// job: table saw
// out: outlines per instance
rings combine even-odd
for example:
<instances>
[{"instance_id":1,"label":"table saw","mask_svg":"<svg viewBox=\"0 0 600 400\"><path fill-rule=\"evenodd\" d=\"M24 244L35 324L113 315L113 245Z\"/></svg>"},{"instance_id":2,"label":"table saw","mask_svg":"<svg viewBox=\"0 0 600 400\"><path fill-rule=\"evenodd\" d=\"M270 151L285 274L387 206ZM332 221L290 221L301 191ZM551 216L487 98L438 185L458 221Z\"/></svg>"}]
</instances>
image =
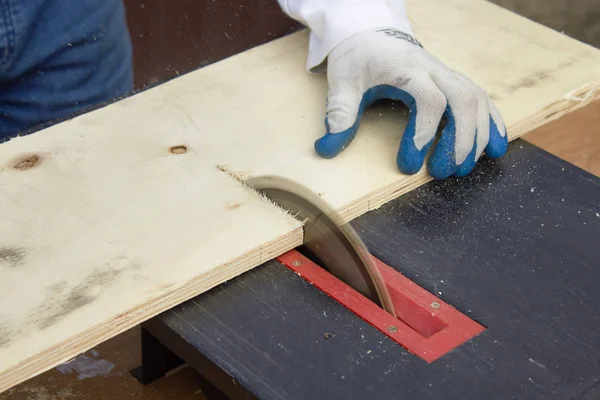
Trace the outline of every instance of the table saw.
<instances>
[{"instance_id":1,"label":"table saw","mask_svg":"<svg viewBox=\"0 0 600 400\"><path fill-rule=\"evenodd\" d=\"M137 53L153 54L146 64L136 55L139 70L153 66L164 73L136 71L139 87L184 75L104 107L2 144L0 158L3 222L0 226L0 393L52 368L143 322L143 363L133 374L146 384L188 363L209 397L278 399L311 398L457 398L594 399L600 397L598 327L600 220L598 179L522 141L514 140L506 157L496 161L485 160L466 178L431 183L425 173L402 177L393 163L405 118L392 107L370 110L352 147L334 161L314 158L312 143L322 129L327 81L303 70L308 37L294 25L271 17L273 1L265 0L252 9L239 2L205 2L193 5L222 17L212 24L190 23L195 32L182 32L180 4L170 13L155 12L161 23L132 14L139 24L130 23ZM441 58L484 84L501 105L511 140L598 99L599 51L482 1L423 2L409 0L420 38ZM298 246L304 233L300 223L244 188L246 178L276 173L311 187L347 219L366 248L394 307L395 316L344 284ZM143 14L167 5L158 2L137 12ZM263 34L248 35L248 27L256 25ZM501 56L511 47L510 64ZM201 37L203 48L191 45Z\"/></svg>"},{"instance_id":2,"label":"table saw","mask_svg":"<svg viewBox=\"0 0 600 400\"><path fill-rule=\"evenodd\" d=\"M398 273L384 276L407 288L398 308L421 314L412 330L380 322L363 300L346 300L338 282L313 283L319 278L297 268L311 262L293 251L217 287L144 323L142 337L143 365L132 373L147 384L186 362L197 372L199 381L209 398L312 399L351 398L401 399L600 399L600 318L596 307L600 300L600 246L600 179L520 139L511 144L506 158L494 161L486 160L467 178L431 182L351 222L372 255Z\"/></svg>"}]
</instances>

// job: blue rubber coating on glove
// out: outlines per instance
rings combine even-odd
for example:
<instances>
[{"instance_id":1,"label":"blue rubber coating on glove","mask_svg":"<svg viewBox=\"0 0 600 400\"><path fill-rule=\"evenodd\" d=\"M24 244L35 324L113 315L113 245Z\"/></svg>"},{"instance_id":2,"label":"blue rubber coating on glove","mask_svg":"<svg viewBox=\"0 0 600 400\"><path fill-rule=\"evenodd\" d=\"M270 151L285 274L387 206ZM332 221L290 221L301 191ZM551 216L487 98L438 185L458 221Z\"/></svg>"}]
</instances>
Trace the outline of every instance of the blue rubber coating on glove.
<instances>
[{"instance_id":1,"label":"blue rubber coating on glove","mask_svg":"<svg viewBox=\"0 0 600 400\"><path fill-rule=\"evenodd\" d=\"M454 116L451 108L447 105L445 113L447 121L440 138L433 153L428 162L428 170L431 176L435 179L444 179L454 174L457 169L455 151L455 144L456 124Z\"/></svg>"},{"instance_id":2,"label":"blue rubber coating on glove","mask_svg":"<svg viewBox=\"0 0 600 400\"><path fill-rule=\"evenodd\" d=\"M336 156L347 147L354 138L357 132L365 109L381 99L388 99L401 101L411 109L411 116L416 113L416 103L413 97L404 91L389 85L380 85L367 90L364 94L361 101L355 122L349 129L338 133L331 133L328 118L325 119L326 130L326 134L315 142L315 149L318 154L325 158L332 158Z\"/></svg>"},{"instance_id":3,"label":"blue rubber coating on glove","mask_svg":"<svg viewBox=\"0 0 600 400\"><path fill-rule=\"evenodd\" d=\"M490 138L487 146L486 147L486 154L491 158L498 158L502 156L506 153L508 145L508 140L506 135L502 137L497 126L490 115ZM454 176L459 177L463 177L469 174L475 167L477 160L475 160L477 138L476 138L474 147L465 160L458 168ZM478 133L476 130L476 136Z\"/></svg>"},{"instance_id":4,"label":"blue rubber coating on glove","mask_svg":"<svg viewBox=\"0 0 600 400\"><path fill-rule=\"evenodd\" d=\"M453 176L459 177L463 177L468 175L474 168L477 160L475 158L476 154L477 140L477 136L478 132L476 131L475 141L471 151L467 156L463 163L459 165Z\"/></svg>"},{"instance_id":5,"label":"blue rubber coating on glove","mask_svg":"<svg viewBox=\"0 0 600 400\"><path fill-rule=\"evenodd\" d=\"M331 133L328 118L325 118L326 134L315 142L315 151L324 158L334 158L350 144L358 131L365 108L382 99L389 99L403 102L410 109L410 117L401 141L397 157L397 165L401 172L410 175L418 172L422 167L425 158L434 140L434 137L419 151L413 142L416 131L417 104L413 97L405 91L389 85L381 85L372 88L365 92L361 101L355 123L348 129L338 133ZM453 175L459 177L468 175L475 168L476 139L472 149L465 160L460 166L456 165L455 145L456 123L451 107L447 106L445 112L447 122L442 132L441 137L428 163L428 170L433 179L445 179ZM490 139L485 151L490 158L497 158L502 156L506 153L508 145L507 136L502 137L496 125L490 115Z\"/></svg>"},{"instance_id":6,"label":"blue rubber coating on glove","mask_svg":"<svg viewBox=\"0 0 600 400\"><path fill-rule=\"evenodd\" d=\"M372 88L365 92L361 101L356 121L350 128L339 133L331 134L328 119L325 120L326 130L326 134L321 138L315 142L315 149L319 155L325 158L330 158L334 157L347 147L354 138L359 127L361 119L365 109L377 101L384 99L389 99L403 102L410 109L410 117L401 141L397 159L397 163L400 171L406 174L413 174L419 171L423 165L424 159L433 141L433 139L419 151L414 144L414 139L416 128L417 104L413 97L405 91L389 85L381 85Z\"/></svg>"},{"instance_id":7,"label":"blue rubber coating on glove","mask_svg":"<svg viewBox=\"0 0 600 400\"><path fill-rule=\"evenodd\" d=\"M508 146L508 135L501 136L497 126L493 119L490 116L490 139L485 151L486 155L491 158L494 159L501 157L506 153Z\"/></svg>"},{"instance_id":8,"label":"blue rubber coating on glove","mask_svg":"<svg viewBox=\"0 0 600 400\"><path fill-rule=\"evenodd\" d=\"M402 173L411 175L417 173L422 167L426 156L435 138L435 136L419 150L416 148L414 141L414 137L416 133L416 124L417 110L416 103L413 99L413 103L410 107L410 117L401 140L398 153L397 154L397 166Z\"/></svg>"},{"instance_id":9,"label":"blue rubber coating on glove","mask_svg":"<svg viewBox=\"0 0 600 400\"><path fill-rule=\"evenodd\" d=\"M332 158L338 155L354 138L359 126L359 120L358 120L348 129L339 133L333 134L330 133L330 127L327 117L325 120L326 134L315 142L315 151L321 156L325 158ZM359 114L359 118L360 120L360 112Z\"/></svg>"}]
</instances>

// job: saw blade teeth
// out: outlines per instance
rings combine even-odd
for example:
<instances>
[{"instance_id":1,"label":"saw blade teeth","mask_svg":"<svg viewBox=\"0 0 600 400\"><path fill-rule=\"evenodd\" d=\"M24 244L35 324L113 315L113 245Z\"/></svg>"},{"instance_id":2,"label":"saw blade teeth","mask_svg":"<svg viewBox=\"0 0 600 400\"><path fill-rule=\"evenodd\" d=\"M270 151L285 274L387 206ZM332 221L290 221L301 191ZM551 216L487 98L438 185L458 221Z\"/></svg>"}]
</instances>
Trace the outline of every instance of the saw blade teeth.
<instances>
[{"instance_id":1,"label":"saw blade teeth","mask_svg":"<svg viewBox=\"0 0 600 400\"><path fill-rule=\"evenodd\" d=\"M303 186L286 178L274 176L263 176L249 179L243 183L259 192L265 198L300 221L303 225L304 239L304 248L318 261L316 263L394 316L396 315L391 297L377 267L373 261L365 245L348 223L320 196Z\"/></svg>"}]
</instances>

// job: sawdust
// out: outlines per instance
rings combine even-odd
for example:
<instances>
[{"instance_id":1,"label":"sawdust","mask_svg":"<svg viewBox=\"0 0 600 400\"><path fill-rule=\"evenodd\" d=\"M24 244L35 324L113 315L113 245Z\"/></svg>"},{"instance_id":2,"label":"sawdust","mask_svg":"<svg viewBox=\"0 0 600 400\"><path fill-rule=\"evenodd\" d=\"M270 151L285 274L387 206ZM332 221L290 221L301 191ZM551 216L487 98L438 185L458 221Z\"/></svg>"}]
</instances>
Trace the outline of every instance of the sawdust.
<instances>
[{"instance_id":1,"label":"sawdust","mask_svg":"<svg viewBox=\"0 0 600 400\"><path fill-rule=\"evenodd\" d=\"M227 166L221 165L217 165L217 169L222 172L226 174L230 177L240 186L246 190L261 198L265 202L269 203L282 213L283 218L290 216L295 219L299 220L296 215L285 209L275 202L269 198L263 193L258 190L246 181L243 174L237 174L229 169ZM252 178L248 180L252 183Z\"/></svg>"}]
</instances>

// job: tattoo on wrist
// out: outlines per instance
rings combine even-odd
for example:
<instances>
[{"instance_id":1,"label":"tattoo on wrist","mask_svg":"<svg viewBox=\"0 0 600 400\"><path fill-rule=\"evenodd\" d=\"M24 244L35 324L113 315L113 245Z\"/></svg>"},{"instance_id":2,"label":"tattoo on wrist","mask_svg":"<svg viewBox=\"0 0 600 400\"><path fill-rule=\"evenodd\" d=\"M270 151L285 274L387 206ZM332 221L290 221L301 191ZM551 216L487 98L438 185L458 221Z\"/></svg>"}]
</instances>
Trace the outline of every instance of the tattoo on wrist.
<instances>
[{"instance_id":1,"label":"tattoo on wrist","mask_svg":"<svg viewBox=\"0 0 600 400\"><path fill-rule=\"evenodd\" d=\"M381 32L387 36L392 37L393 37L407 41L411 43L420 47L423 47L419 41L414 37L403 32L397 29L389 28L382 28L375 31L380 32Z\"/></svg>"}]
</instances>

